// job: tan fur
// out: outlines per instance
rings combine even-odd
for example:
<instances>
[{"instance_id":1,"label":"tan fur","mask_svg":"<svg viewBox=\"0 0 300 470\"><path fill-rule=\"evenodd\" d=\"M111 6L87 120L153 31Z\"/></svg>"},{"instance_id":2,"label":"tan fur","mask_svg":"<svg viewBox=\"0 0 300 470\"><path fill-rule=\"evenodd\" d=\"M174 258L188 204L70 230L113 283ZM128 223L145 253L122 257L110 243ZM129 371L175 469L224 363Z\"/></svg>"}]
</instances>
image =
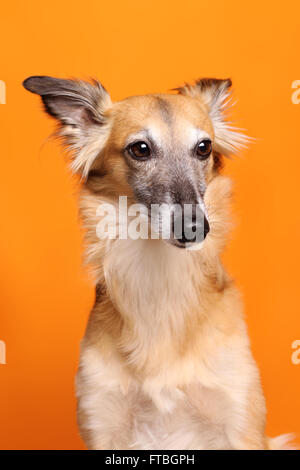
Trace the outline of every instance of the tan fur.
<instances>
[{"instance_id":1,"label":"tan fur","mask_svg":"<svg viewBox=\"0 0 300 470\"><path fill-rule=\"evenodd\" d=\"M232 133L223 118L222 108L228 96L229 81L205 80L179 89L179 94L132 97L112 104L100 87L101 128L98 133L94 120L86 131L88 117L73 119L72 144L77 150L72 168L81 169L86 178L80 196L80 213L86 233L86 261L93 269L97 293L95 302L81 346L80 364L77 376L78 420L81 435L89 449L262 449L285 448L285 438L268 439L265 434L265 403L257 367L251 354L240 295L221 263L220 258L230 228L229 215L231 181L218 173L220 154L236 148L243 138ZM135 202L135 194L128 175L138 171L141 187L146 189L158 163L161 169L152 180L153 185L158 177L161 185L168 181L169 171L176 171L178 182L183 174L189 172L190 178L202 179L205 205L211 229L200 251L182 250L163 240L102 240L97 237L96 228L99 218L96 213L99 203L108 202L117 206L119 195L127 195L130 202ZM122 152L129 136L141 130L150 128L161 148L167 149L165 159L155 163L126 162ZM193 139L195 128L207 134L213 141L214 153L204 164L187 159L185 147ZM25 87L43 96L44 91L39 81L33 81ZM62 108L54 113L62 122L62 135L67 134ZM50 91L44 100L49 107ZM65 86L58 82L59 92ZM78 127L76 140L74 125Z\"/></svg>"}]
</instances>

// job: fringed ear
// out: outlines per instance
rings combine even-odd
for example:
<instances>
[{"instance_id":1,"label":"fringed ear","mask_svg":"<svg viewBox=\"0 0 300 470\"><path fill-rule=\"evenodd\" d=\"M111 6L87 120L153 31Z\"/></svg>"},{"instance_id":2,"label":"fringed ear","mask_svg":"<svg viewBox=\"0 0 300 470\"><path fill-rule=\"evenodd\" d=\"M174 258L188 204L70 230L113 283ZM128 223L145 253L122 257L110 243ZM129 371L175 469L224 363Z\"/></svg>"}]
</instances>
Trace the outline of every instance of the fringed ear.
<instances>
[{"instance_id":1,"label":"fringed ear","mask_svg":"<svg viewBox=\"0 0 300 470\"><path fill-rule=\"evenodd\" d=\"M58 120L60 127L58 134L64 138L67 148L71 150L74 157L71 167L75 172L79 172L86 177L93 162L103 148L108 138L110 125L105 113L112 105L110 98L104 87L99 82L95 81L91 83L78 80L68 80L55 78L44 76L35 76L27 78L22 85L29 91L40 95L47 113Z\"/></svg>"},{"instance_id":2,"label":"fringed ear","mask_svg":"<svg viewBox=\"0 0 300 470\"><path fill-rule=\"evenodd\" d=\"M226 113L232 105L232 101L230 88L232 84L231 79L202 78L196 81L194 85L187 84L182 87L175 89L181 94L190 96L196 98L201 98L202 102L206 105L208 112L214 128L215 138L214 146L216 151L227 156L233 153L237 153L240 149L245 148L251 139L244 135L239 128L234 127L230 122L226 120Z\"/></svg>"}]
</instances>

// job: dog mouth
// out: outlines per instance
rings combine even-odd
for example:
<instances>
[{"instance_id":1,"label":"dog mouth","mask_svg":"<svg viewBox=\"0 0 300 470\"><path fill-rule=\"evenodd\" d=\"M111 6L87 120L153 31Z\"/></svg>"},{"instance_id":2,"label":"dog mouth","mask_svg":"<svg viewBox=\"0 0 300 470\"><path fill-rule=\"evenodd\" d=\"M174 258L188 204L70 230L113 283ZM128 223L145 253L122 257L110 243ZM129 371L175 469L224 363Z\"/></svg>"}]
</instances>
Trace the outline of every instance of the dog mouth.
<instances>
[{"instance_id":1,"label":"dog mouth","mask_svg":"<svg viewBox=\"0 0 300 470\"><path fill-rule=\"evenodd\" d=\"M195 235L195 239L189 240L184 237L180 238L171 238L168 240L166 240L168 243L177 248L192 251L196 251L201 249L207 236L209 232L207 229L206 233L204 233L202 237L196 236Z\"/></svg>"},{"instance_id":2,"label":"dog mouth","mask_svg":"<svg viewBox=\"0 0 300 470\"><path fill-rule=\"evenodd\" d=\"M169 239L171 240L166 240L169 244L173 246L182 250L196 251L201 249L203 245L204 241L205 240L198 242L185 242L179 241L176 239Z\"/></svg>"}]
</instances>

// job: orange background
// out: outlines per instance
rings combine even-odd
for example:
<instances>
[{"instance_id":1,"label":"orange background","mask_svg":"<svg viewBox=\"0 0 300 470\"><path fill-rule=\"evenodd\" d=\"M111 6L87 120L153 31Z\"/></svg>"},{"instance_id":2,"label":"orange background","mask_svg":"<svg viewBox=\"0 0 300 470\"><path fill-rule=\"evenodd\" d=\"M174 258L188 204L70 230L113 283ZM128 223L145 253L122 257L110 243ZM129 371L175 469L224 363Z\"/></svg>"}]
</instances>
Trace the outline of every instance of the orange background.
<instances>
[{"instance_id":1,"label":"orange background","mask_svg":"<svg viewBox=\"0 0 300 470\"><path fill-rule=\"evenodd\" d=\"M86 273L81 267L81 235L77 215L74 181L67 170L58 144L46 140L53 129L53 122L42 114L38 98L25 91L20 84L28 75L45 74L62 77L98 77L111 93L113 99L120 99L128 95L164 91L201 76L232 77L238 102L234 114L238 124L259 140L240 157L227 162L226 172L235 179L235 211L238 223L225 256L226 264L244 293L247 318L254 354L260 368L268 407L267 431L271 435L292 431L300 433L300 366L291 363L291 343L300 337L299 290L299 186L300 159L299 146L300 105L292 104L292 81L300 79L299 60L300 5L298 0L278 2L219 0L210 1L192 0L61 1L42 2L35 0L6 2L1 7L0 18L1 78L7 85L7 104L0 105L1 165L0 208L1 219L0 242L0 338L7 344L7 365L0 365L0 447L4 449L84 449L77 430L75 412L74 377L77 366L79 345L93 300L93 289Z\"/></svg>"}]
</instances>

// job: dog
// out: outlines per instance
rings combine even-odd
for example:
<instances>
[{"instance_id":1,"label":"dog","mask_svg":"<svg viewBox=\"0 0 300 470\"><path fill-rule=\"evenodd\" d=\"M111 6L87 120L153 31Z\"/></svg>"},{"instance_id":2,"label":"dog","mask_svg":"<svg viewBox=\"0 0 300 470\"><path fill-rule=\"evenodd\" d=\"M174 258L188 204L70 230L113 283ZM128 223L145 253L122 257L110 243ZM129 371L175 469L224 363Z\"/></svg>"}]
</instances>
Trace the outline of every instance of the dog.
<instances>
[{"instance_id":1,"label":"dog","mask_svg":"<svg viewBox=\"0 0 300 470\"><path fill-rule=\"evenodd\" d=\"M86 261L93 269L96 297L81 346L80 363L76 381L79 430L88 449L289 449L288 436L267 437L265 433L266 409L258 368L251 354L240 294L219 260L230 229L231 181L221 173L224 157L236 152L247 143L247 138L226 121L226 111L231 99L231 80L204 78L165 93L131 97L113 103L106 89L97 81L66 80L43 76L32 76L23 81L24 87L31 92L40 95L46 112L57 120L59 125L57 133L71 153L71 169L82 178L79 201L81 219L85 229ZM116 220L117 236L109 238L98 237L99 207L105 203L117 209L121 195L131 204L141 204L148 209L154 205L176 206L182 209L180 217L173 209L166 218L170 236L162 238L161 217L147 215L146 220L156 219L157 237L119 237L120 220ZM198 229L201 236L186 236L184 228ZM174 222L180 218L181 228L175 235ZM187 206L191 208L189 218L184 217ZM201 217L194 216L198 208Z\"/></svg>"}]
</instances>

